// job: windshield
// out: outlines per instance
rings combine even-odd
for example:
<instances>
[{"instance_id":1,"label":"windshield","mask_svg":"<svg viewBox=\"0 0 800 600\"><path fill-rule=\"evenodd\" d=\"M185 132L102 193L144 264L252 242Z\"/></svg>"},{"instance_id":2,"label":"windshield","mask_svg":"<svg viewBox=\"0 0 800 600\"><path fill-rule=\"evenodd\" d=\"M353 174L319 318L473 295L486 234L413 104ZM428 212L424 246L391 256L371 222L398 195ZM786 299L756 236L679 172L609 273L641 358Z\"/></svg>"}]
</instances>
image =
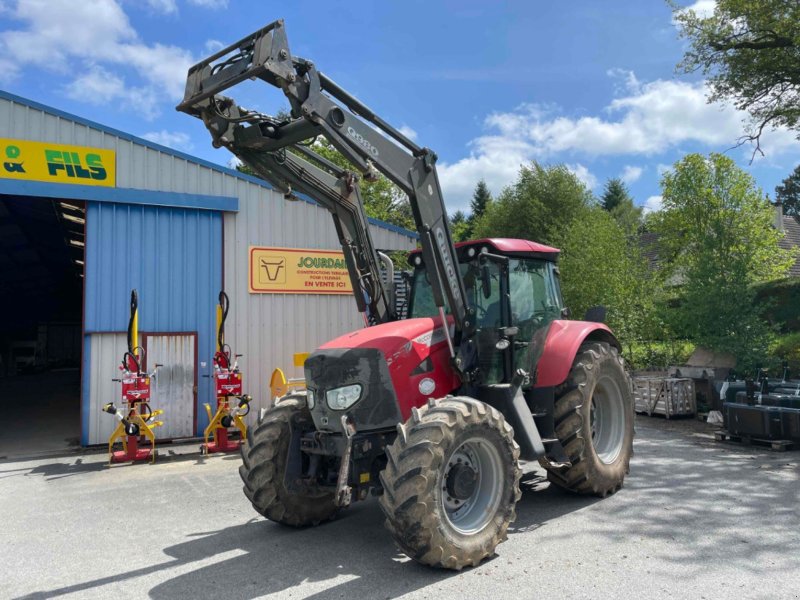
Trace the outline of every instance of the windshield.
<instances>
[{"instance_id":1,"label":"windshield","mask_svg":"<svg viewBox=\"0 0 800 600\"><path fill-rule=\"evenodd\" d=\"M508 287L500 285L505 267L495 261L488 261L484 267L479 267L476 262L460 263L460 271L464 281L468 302L475 312L480 366L487 384L503 381L508 376L503 373L504 364L503 355L494 348L501 335L500 329L505 326L516 326L518 330L512 350L513 358L511 366L531 371L540 354L543 340L538 340L537 332L545 331L550 322L560 317L562 307L553 264L544 260L511 258L508 262ZM413 278L409 310L409 317L434 317L438 315L426 269L416 269ZM507 289L510 302L505 309L502 305L501 289Z\"/></svg>"}]
</instances>

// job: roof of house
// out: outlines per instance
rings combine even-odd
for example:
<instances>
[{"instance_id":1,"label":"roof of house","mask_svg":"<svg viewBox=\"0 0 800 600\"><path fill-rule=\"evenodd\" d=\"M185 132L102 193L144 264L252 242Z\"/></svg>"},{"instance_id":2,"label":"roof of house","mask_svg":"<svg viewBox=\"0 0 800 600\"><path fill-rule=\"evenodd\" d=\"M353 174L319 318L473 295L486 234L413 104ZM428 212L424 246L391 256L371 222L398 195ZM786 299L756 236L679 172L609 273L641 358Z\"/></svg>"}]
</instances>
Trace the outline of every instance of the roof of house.
<instances>
[{"instance_id":1,"label":"roof of house","mask_svg":"<svg viewBox=\"0 0 800 600\"><path fill-rule=\"evenodd\" d=\"M800 218L788 215L783 215L783 224L785 235L779 242L779 246L785 249L800 248ZM789 271L789 276L794 277L800 277L800 252Z\"/></svg>"},{"instance_id":2,"label":"roof of house","mask_svg":"<svg viewBox=\"0 0 800 600\"><path fill-rule=\"evenodd\" d=\"M783 223L784 235L778 243L779 247L786 249L800 249L800 218L789 215L783 215ZM646 231L640 235L639 242L644 258L648 261L648 266L652 269L658 268L659 263L658 243L659 239L657 233ZM795 259L794 263L789 270L788 276L793 277L800 277L800 251Z\"/></svg>"}]
</instances>

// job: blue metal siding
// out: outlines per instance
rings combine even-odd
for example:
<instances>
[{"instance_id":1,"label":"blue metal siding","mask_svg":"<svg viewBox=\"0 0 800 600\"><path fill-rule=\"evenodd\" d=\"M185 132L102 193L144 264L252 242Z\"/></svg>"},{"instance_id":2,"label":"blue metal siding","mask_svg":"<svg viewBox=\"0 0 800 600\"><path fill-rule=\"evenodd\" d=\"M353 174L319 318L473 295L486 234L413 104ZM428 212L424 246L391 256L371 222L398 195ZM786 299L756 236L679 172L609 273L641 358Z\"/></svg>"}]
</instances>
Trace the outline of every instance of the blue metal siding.
<instances>
[{"instance_id":1,"label":"blue metal siding","mask_svg":"<svg viewBox=\"0 0 800 600\"><path fill-rule=\"evenodd\" d=\"M214 349L216 299L222 284L222 214L216 211L88 202L86 222L85 277L85 333L125 331L128 325L130 289L137 288L139 296L139 329L144 332L198 332L198 361L210 364ZM208 420L201 405L214 402L210 380L201 376L210 372L198 367L197 434L201 434ZM85 345L84 365L91 364L87 343Z\"/></svg>"}]
</instances>

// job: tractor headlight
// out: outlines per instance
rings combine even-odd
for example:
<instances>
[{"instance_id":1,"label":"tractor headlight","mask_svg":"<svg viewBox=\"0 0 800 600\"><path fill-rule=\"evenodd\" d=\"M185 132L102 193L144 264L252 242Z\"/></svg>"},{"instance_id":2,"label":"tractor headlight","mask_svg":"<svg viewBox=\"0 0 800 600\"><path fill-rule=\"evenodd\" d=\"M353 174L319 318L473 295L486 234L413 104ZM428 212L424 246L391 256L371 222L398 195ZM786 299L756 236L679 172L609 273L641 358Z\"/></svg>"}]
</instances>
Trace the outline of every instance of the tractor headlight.
<instances>
[{"instance_id":1,"label":"tractor headlight","mask_svg":"<svg viewBox=\"0 0 800 600\"><path fill-rule=\"evenodd\" d=\"M330 409L335 410L344 410L350 407L359 400L362 390L362 386L358 384L339 387L326 392L326 400Z\"/></svg>"},{"instance_id":2,"label":"tractor headlight","mask_svg":"<svg viewBox=\"0 0 800 600\"><path fill-rule=\"evenodd\" d=\"M311 389L307 389L307 393L306 398L307 406L309 410L313 409L315 406L315 395L313 390Z\"/></svg>"}]
</instances>

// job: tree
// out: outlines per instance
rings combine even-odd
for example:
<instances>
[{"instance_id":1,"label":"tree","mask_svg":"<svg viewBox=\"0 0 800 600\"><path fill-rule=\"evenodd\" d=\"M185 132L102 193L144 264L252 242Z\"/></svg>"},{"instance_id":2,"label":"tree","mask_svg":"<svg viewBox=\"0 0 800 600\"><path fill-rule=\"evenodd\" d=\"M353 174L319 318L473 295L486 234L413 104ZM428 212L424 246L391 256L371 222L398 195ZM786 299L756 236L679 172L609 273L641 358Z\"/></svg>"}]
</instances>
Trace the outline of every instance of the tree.
<instances>
[{"instance_id":1,"label":"tree","mask_svg":"<svg viewBox=\"0 0 800 600\"><path fill-rule=\"evenodd\" d=\"M450 218L450 225L452 237L454 242L466 241L470 236L470 226L467 218L463 211L458 210Z\"/></svg>"},{"instance_id":2,"label":"tree","mask_svg":"<svg viewBox=\"0 0 800 600\"><path fill-rule=\"evenodd\" d=\"M546 244L559 245L562 241L570 223L584 212L594 201L592 194L576 176L563 165L545 166L533 161L530 166L521 167L517 180L510 186L504 189L497 199L489 203L483 216L475 221L473 237L503 236L535 240Z\"/></svg>"},{"instance_id":3,"label":"tree","mask_svg":"<svg viewBox=\"0 0 800 600\"><path fill-rule=\"evenodd\" d=\"M617 336L630 348L630 343L644 339L648 332L646 326L653 308L651 283L647 265L636 242L627 238L619 224L608 212L599 207L594 207L587 210L580 219L574 219L564 237L560 267L564 299L576 318L581 318L588 308L598 305L607 306L607 320Z\"/></svg>"},{"instance_id":4,"label":"tree","mask_svg":"<svg viewBox=\"0 0 800 600\"><path fill-rule=\"evenodd\" d=\"M775 190L776 194L776 200L782 202L784 213L800 217L800 165L798 165L790 175L783 180L782 184L778 185Z\"/></svg>"},{"instance_id":5,"label":"tree","mask_svg":"<svg viewBox=\"0 0 800 600\"><path fill-rule=\"evenodd\" d=\"M797 129L800 117L800 70L796 67L800 62L800 4L795 0L717 0L713 14L705 18L692 10L683 9L669 0L674 12L674 18L681 30L681 36L689 39L690 47L677 67L685 72L699 71L707 76L710 89L709 101L730 100L736 107L749 113L752 119L745 136L739 142L752 141L757 145L753 153L760 151L761 134L768 125L772 127L781 126Z\"/></svg>"},{"instance_id":6,"label":"tree","mask_svg":"<svg viewBox=\"0 0 800 600\"><path fill-rule=\"evenodd\" d=\"M635 206L625 183L620 178L612 178L607 181L605 187L604 192L600 200L600 204L602 208L611 214L620 226L622 230L627 237L633 237L639 230L642 224L642 208Z\"/></svg>"},{"instance_id":7,"label":"tree","mask_svg":"<svg viewBox=\"0 0 800 600\"><path fill-rule=\"evenodd\" d=\"M476 186L471 203L471 219L479 219L485 212L487 206L492 200L492 196L484 179L481 179Z\"/></svg>"},{"instance_id":8,"label":"tree","mask_svg":"<svg viewBox=\"0 0 800 600\"><path fill-rule=\"evenodd\" d=\"M690 153L662 177L663 208L652 219L653 230L658 234L662 272L676 296L671 313L673 329L696 343L716 351L727 352L737 357L739 367L748 368L764 360L771 337L770 326L761 318L753 284L785 276L793 260L793 253L780 249L778 243L781 234L772 227L774 212L767 199L751 177L726 156L717 153L706 157Z\"/></svg>"},{"instance_id":9,"label":"tree","mask_svg":"<svg viewBox=\"0 0 800 600\"><path fill-rule=\"evenodd\" d=\"M606 182L603 194L600 201L602 208L611 213L611 211L626 201L633 203L626 185L620 178L611 178Z\"/></svg>"}]
</instances>

